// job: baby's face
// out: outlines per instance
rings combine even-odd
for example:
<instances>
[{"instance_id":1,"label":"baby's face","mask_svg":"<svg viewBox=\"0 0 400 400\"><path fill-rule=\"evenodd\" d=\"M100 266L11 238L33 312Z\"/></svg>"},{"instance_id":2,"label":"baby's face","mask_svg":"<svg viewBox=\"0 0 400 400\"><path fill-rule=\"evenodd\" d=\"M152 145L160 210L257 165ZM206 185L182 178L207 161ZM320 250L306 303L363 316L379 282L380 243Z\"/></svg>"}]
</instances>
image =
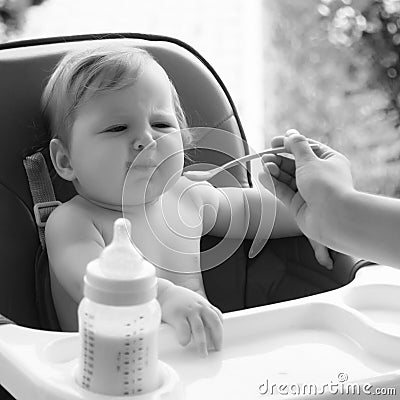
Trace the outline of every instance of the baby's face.
<instances>
[{"instance_id":1,"label":"baby's face","mask_svg":"<svg viewBox=\"0 0 400 400\"><path fill-rule=\"evenodd\" d=\"M139 205L154 200L175 183L181 174L183 166L183 147L177 119L175 114L169 79L164 71L157 63L150 61L134 84L119 90L99 94L83 105L78 111L72 128L70 147L70 161L76 177L74 183L79 194L88 199L93 200L106 206L118 206L122 204L122 193L124 189L124 205Z\"/></svg>"}]
</instances>

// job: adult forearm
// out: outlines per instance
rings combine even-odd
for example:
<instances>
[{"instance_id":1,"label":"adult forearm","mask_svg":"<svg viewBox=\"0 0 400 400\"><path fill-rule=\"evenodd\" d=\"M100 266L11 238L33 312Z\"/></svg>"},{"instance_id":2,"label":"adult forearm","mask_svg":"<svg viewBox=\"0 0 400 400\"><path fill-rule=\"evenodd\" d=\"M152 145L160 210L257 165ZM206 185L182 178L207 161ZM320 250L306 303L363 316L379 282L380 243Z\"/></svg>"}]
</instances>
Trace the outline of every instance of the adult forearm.
<instances>
[{"instance_id":1,"label":"adult forearm","mask_svg":"<svg viewBox=\"0 0 400 400\"><path fill-rule=\"evenodd\" d=\"M333 249L372 261L400 268L400 200L363 193L357 191L353 191L342 195L338 198L332 200L326 213L326 221L321 229L321 236L325 244Z\"/></svg>"}]
</instances>

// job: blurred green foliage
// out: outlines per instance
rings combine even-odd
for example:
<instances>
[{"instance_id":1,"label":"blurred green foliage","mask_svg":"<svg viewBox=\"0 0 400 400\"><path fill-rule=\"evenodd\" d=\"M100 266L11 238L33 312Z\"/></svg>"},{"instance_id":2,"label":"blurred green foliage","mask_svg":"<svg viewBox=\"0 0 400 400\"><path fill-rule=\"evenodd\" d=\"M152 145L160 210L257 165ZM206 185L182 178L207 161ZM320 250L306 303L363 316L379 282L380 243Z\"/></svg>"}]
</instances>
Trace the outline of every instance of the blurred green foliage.
<instances>
[{"instance_id":1,"label":"blurred green foliage","mask_svg":"<svg viewBox=\"0 0 400 400\"><path fill-rule=\"evenodd\" d=\"M0 0L0 43L5 42L12 38L13 34L19 31L23 25L24 21L24 16L26 11L28 7L42 4L46 0Z\"/></svg>"},{"instance_id":2,"label":"blurred green foliage","mask_svg":"<svg viewBox=\"0 0 400 400\"><path fill-rule=\"evenodd\" d=\"M275 22L273 44L279 67L277 89L275 100L275 124L279 132L283 132L289 128L296 128L306 135L328 144L343 153L351 160L356 187L361 190L386 195L400 197L400 136L397 127L400 114L392 108L392 93L382 81L389 82L387 74L384 80L378 81L376 75L383 74L381 66L378 72L376 63L380 65L380 54L373 55L370 36L364 43L367 30L363 30L369 18L360 19L361 11L354 3L354 13L348 15L351 20L350 26L342 25L342 31L333 29L340 27L340 23L334 22L334 14L342 7L350 7L351 1L321 0L296 1L292 0L264 0L265 12L273 13ZM359 0L361 5L375 7L380 1L372 0ZM394 85L398 85L400 81L397 76L390 80ZM264 55L268 58L268 47ZM385 40L383 32L380 40Z\"/></svg>"},{"instance_id":3,"label":"blurred green foliage","mask_svg":"<svg viewBox=\"0 0 400 400\"><path fill-rule=\"evenodd\" d=\"M334 45L340 47L351 47L354 52L358 52L366 61L368 65L368 78L366 88L383 90L387 96L387 103L384 108L386 112L392 114L396 127L400 127L400 60L399 56L400 46L400 0L366 0L358 3L351 0L320 0L318 10L322 17L327 20L326 28L329 40Z\"/></svg>"}]
</instances>

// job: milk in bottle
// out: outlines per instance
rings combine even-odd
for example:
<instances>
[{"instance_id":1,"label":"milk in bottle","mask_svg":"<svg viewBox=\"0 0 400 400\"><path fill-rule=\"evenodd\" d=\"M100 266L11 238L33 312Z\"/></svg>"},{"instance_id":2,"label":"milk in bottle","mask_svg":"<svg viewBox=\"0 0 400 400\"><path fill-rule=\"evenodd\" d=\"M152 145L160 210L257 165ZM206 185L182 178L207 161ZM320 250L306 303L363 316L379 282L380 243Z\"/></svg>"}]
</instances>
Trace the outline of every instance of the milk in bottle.
<instances>
[{"instance_id":1,"label":"milk in bottle","mask_svg":"<svg viewBox=\"0 0 400 400\"><path fill-rule=\"evenodd\" d=\"M84 297L78 309L81 350L76 379L83 388L96 393L118 396L128 396L144 394L157 389L160 384L158 354L158 331L161 319L160 307L156 299L157 283L154 266L145 260L138 252L130 241L131 226L129 220L122 218L115 220L113 240L103 251L99 258L89 263L84 280Z\"/></svg>"}]
</instances>

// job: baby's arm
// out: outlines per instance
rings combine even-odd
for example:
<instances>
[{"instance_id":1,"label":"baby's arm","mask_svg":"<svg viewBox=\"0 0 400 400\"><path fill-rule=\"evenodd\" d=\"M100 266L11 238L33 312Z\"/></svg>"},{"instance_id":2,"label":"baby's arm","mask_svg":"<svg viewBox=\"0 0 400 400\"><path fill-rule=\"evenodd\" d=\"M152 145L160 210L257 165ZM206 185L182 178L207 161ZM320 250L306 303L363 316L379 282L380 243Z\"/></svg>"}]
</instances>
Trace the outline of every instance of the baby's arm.
<instances>
[{"instance_id":1,"label":"baby's arm","mask_svg":"<svg viewBox=\"0 0 400 400\"><path fill-rule=\"evenodd\" d=\"M179 343L184 346L188 344L192 338L196 345L200 354L206 356L210 347L220 350L222 346L223 334L222 325L223 321L222 312L210 304L206 298L191 290L174 284L167 280L158 277L158 292L157 297L161 307L162 313L162 320L172 326L176 331Z\"/></svg>"},{"instance_id":2,"label":"baby's arm","mask_svg":"<svg viewBox=\"0 0 400 400\"><path fill-rule=\"evenodd\" d=\"M294 218L285 205L266 189L246 188L215 188L205 181L191 186L192 197L202 213L203 225L203 234L208 233L219 236L237 239L248 238L255 238L256 234L264 239L303 235ZM332 268L332 261L326 247L310 239L311 245L320 264Z\"/></svg>"},{"instance_id":3,"label":"baby's arm","mask_svg":"<svg viewBox=\"0 0 400 400\"><path fill-rule=\"evenodd\" d=\"M50 216L46 224L46 243L50 266L58 281L64 289L77 304L80 302L83 296L83 278L85 274L87 263L98 257L105 246L103 238L88 216L83 211L72 206L66 203L55 210Z\"/></svg>"},{"instance_id":4,"label":"baby's arm","mask_svg":"<svg viewBox=\"0 0 400 400\"><path fill-rule=\"evenodd\" d=\"M83 211L66 203L52 212L46 224L46 244L50 267L58 282L73 300L78 305L83 296L83 278L86 272L86 267L88 263L98 257L105 246L104 240L88 216ZM76 322L75 316L66 316L66 319Z\"/></svg>"},{"instance_id":5,"label":"baby's arm","mask_svg":"<svg viewBox=\"0 0 400 400\"><path fill-rule=\"evenodd\" d=\"M53 212L46 223L46 243L51 268L61 286L78 305L83 296L83 278L85 274L87 264L94 259L98 258L105 245L104 241L100 233L88 216L82 210L73 208L69 204L65 204ZM160 303L163 321L173 326L176 330L179 341L182 345L188 344L192 336L202 355L207 355L207 345L206 330L210 329L211 339L216 350L220 349L222 344L222 313L210 304L206 298L191 290L175 285L166 279L158 278L158 291L157 298ZM75 316L66 315L63 319L68 321L69 327L76 324Z\"/></svg>"},{"instance_id":6,"label":"baby's arm","mask_svg":"<svg viewBox=\"0 0 400 400\"><path fill-rule=\"evenodd\" d=\"M217 236L221 236L238 239L243 238L254 238L260 226L263 225L263 231L268 232L272 238L295 236L302 234L295 220L284 205L266 189L244 188L228 187L230 188L216 188L206 182L191 185L191 196L202 212L203 228L203 233L209 233Z\"/></svg>"},{"instance_id":7,"label":"baby's arm","mask_svg":"<svg viewBox=\"0 0 400 400\"><path fill-rule=\"evenodd\" d=\"M104 246L103 239L86 214L81 209L76 209L76 205L68 202L53 211L46 224L46 245L48 255L53 297L60 323L63 330L76 331L78 327L77 308L83 296L83 277L86 271L86 266L88 262L98 257Z\"/></svg>"}]
</instances>

